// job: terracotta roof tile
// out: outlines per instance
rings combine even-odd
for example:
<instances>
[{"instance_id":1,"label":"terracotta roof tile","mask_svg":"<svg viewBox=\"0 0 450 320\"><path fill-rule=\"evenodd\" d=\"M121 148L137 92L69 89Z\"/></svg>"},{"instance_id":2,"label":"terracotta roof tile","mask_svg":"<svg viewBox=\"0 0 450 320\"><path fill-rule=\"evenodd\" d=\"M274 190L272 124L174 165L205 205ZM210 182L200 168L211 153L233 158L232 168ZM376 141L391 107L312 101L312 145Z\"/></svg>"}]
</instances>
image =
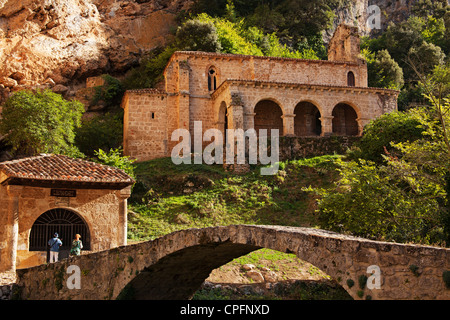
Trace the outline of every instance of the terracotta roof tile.
<instances>
[{"instance_id":1,"label":"terracotta roof tile","mask_svg":"<svg viewBox=\"0 0 450 320\"><path fill-rule=\"evenodd\" d=\"M80 159L76 159L61 155L47 154L42 154L38 156L24 158L0 163L0 171L2 171L10 178L14 178L53 181L76 182L105 183L133 184L134 180L122 170L114 167L108 166L93 162Z\"/></svg>"}]
</instances>

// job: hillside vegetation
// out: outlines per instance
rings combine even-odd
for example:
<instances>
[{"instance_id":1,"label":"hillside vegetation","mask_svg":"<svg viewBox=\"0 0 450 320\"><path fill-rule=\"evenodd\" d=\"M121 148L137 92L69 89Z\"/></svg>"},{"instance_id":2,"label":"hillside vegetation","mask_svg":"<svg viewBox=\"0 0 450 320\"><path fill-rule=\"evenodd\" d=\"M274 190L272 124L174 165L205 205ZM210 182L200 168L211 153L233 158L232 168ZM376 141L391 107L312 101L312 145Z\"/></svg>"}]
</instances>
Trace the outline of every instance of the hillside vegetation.
<instances>
[{"instance_id":1,"label":"hillside vegetation","mask_svg":"<svg viewBox=\"0 0 450 320\"><path fill-rule=\"evenodd\" d=\"M254 167L248 174L235 175L225 171L221 165L174 165L170 158L157 159L136 164L135 173L138 181L134 188L130 204L129 225L129 238L137 240L152 239L177 230L189 228L199 228L220 225L243 224L266 224L315 227L319 225L314 209L314 196L302 190L302 186L327 186L336 175L334 162L341 156L334 155L302 160L282 162L278 174L273 176L260 176L258 168Z\"/></svg>"}]
</instances>

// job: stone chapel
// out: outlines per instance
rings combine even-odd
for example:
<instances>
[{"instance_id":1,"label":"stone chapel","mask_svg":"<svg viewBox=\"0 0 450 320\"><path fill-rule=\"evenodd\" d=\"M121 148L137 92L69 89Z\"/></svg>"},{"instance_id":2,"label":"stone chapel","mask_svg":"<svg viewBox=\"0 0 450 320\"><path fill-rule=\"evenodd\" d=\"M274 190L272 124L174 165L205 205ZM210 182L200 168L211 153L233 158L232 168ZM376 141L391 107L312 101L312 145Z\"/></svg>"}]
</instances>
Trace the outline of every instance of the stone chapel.
<instances>
[{"instance_id":1,"label":"stone chapel","mask_svg":"<svg viewBox=\"0 0 450 320\"><path fill-rule=\"evenodd\" d=\"M173 130L184 128L193 132L194 121L201 121L203 132L211 128L220 129L224 134L226 129L278 129L281 136L297 136L301 137L338 135L351 136L361 135L364 127L370 120L397 109L398 91L386 89L368 87L367 63L360 56L360 38L357 28L342 24L337 29L328 45L328 60L311 60L200 52L174 52L164 71L164 89L145 89L127 90L121 103L124 110L124 154L141 161L170 156L172 148L179 142L170 140Z\"/></svg>"},{"instance_id":2,"label":"stone chapel","mask_svg":"<svg viewBox=\"0 0 450 320\"><path fill-rule=\"evenodd\" d=\"M63 243L59 255L60 259L67 258L75 234L80 234L83 245L83 253L106 250L127 244L127 200L130 196L134 180L124 172L116 168L80 159L74 159L63 155L42 154L35 156L0 162L0 272L11 271L47 263L48 240L57 232Z\"/></svg>"}]
</instances>

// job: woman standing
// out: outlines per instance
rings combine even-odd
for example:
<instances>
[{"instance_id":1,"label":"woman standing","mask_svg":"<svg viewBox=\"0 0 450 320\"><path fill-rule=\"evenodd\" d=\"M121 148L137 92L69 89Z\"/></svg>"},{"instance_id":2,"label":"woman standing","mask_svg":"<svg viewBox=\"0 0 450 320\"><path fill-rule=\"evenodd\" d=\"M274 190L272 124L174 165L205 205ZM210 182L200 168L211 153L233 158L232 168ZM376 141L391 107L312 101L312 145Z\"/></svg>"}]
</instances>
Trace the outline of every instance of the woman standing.
<instances>
[{"instance_id":1,"label":"woman standing","mask_svg":"<svg viewBox=\"0 0 450 320\"><path fill-rule=\"evenodd\" d=\"M82 242L80 239L81 237L78 233L77 235L76 233L75 238L72 243L72 246L70 251L70 255L80 255L81 251L82 247L83 248Z\"/></svg>"}]
</instances>

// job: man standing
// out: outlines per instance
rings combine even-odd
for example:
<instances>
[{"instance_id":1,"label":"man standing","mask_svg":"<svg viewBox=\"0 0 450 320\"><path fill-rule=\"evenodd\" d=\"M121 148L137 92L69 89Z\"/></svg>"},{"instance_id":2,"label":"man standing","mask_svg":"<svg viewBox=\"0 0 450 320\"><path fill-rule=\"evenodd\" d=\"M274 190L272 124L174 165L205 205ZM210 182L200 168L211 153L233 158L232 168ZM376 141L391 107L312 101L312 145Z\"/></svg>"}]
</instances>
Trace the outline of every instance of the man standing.
<instances>
[{"instance_id":1,"label":"man standing","mask_svg":"<svg viewBox=\"0 0 450 320\"><path fill-rule=\"evenodd\" d=\"M62 245L62 241L57 237L59 237L58 233L55 233L52 239L49 240L48 244L50 247L50 263L59 261L58 260L59 249Z\"/></svg>"}]
</instances>

